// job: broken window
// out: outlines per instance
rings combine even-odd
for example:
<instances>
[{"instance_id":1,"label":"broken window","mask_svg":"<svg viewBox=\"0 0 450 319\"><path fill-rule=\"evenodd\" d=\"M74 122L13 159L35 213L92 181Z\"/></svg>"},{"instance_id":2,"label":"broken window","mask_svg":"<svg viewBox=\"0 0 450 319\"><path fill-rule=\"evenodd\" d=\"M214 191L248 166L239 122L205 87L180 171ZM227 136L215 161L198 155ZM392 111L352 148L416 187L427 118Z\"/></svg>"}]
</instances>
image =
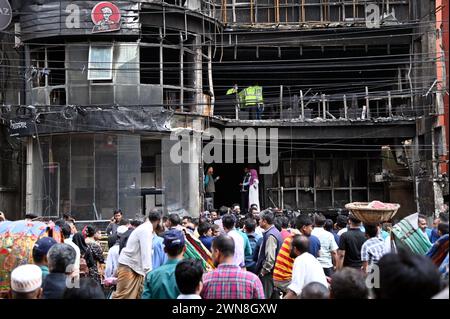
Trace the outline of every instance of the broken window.
<instances>
[{"instance_id":1,"label":"broken window","mask_svg":"<svg viewBox=\"0 0 450 319\"><path fill-rule=\"evenodd\" d=\"M46 84L45 70L46 68L45 57L46 53L45 52L45 48L34 50L30 52L30 75L32 79L32 87L44 87Z\"/></svg>"},{"instance_id":2,"label":"broken window","mask_svg":"<svg viewBox=\"0 0 450 319\"><path fill-rule=\"evenodd\" d=\"M140 47L140 84L160 84L160 47Z\"/></svg>"},{"instance_id":3,"label":"broken window","mask_svg":"<svg viewBox=\"0 0 450 319\"><path fill-rule=\"evenodd\" d=\"M349 187L349 180L351 168L351 164L352 164L350 160L345 160L335 159L333 162L333 178L334 186L337 187Z\"/></svg>"},{"instance_id":4,"label":"broken window","mask_svg":"<svg viewBox=\"0 0 450 319\"><path fill-rule=\"evenodd\" d=\"M180 86L180 54L178 49L166 48L166 46L163 50L163 84L166 85L176 86Z\"/></svg>"},{"instance_id":5,"label":"broken window","mask_svg":"<svg viewBox=\"0 0 450 319\"><path fill-rule=\"evenodd\" d=\"M30 54L30 75L32 79L33 87L38 87L62 85L65 85L65 49L62 45L57 47L52 47L31 49Z\"/></svg>"},{"instance_id":6,"label":"broken window","mask_svg":"<svg viewBox=\"0 0 450 319\"><path fill-rule=\"evenodd\" d=\"M359 160L355 160L353 166L353 173L351 177L352 177L352 186L355 187L366 187L367 185L368 178L367 173L367 160L365 159L361 159Z\"/></svg>"},{"instance_id":7,"label":"broken window","mask_svg":"<svg viewBox=\"0 0 450 319\"><path fill-rule=\"evenodd\" d=\"M175 109L179 108L180 102L180 94L179 90L168 89L164 89L164 94L163 92L164 98L164 106L171 109Z\"/></svg>"},{"instance_id":8,"label":"broken window","mask_svg":"<svg viewBox=\"0 0 450 319\"><path fill-rule=\"evenodd\" d=\"M346 204L350 202L350 191L348 190L335 190L334 193L334 207L345 207Z\"/></svg>"},{"instance_id":9,"label":"broken window","mask_svg":"<svg viewBox=\"0 0 450 319\"><path fill-rule=\"evenodd\" d=\"M317 160L316 165L316 186L321 187L331 187L331 161L329 160Z\"/></svg>"},{"instance_id":10,"label":"broken window","mask_svg":"<svg viewBox=\"0 0 450 319\"><path fill-rule=\"evenodd\" d=\"M288 191L284 191L284 204L287 209L294 209L298 206L297 203L296 198L296 194L295 190L286 190Z\"/></svg>"},{"instance_id":11,"label":"broken window","mask_svg":"<svg viewBox=\"0 0 450 319\"><path fill-rule=\"evenodd\" d=\"M57 47L47 48L47 63L49 71L48 78L48 86L65 85L65 49L62 45Z\"/></svg>"},{"instance_id":12,"label":"broken window","mask_svg":"<svg viewBox=\"0 0 450 319\"><path fill-rule=\"evenodd\" d=\"M297 164L296 171L297 175L296 180L296 184L301 188L307 188L311 187L313 183L312 176L312 169L313 165L312 161L299 161L295 164Z\"/></svg>"},{"instance_id":13,"label":"broken window","mask_svg":"<svg viewBox=\"0 0 450 319\"><path fill-rule=\"evenodd\" d=\"M332 192L327 190L317 190L316 193L316 198L317 204L316 202L317 207L324 208L331 208L333 207L332 198Z\"/></svg>"},{"instance_id":14,"label":"broken window","mask_svg":"<svg viewBox=\"0 0 450 319\"><path fill-rule=\"evenodd\" d=\"M193 78L195 70L195 60L194 55L189 52L185 51L184 52L183 75L184 82L183 85L185 87L194 88L194 80Z\"/></svg>"},{"instance_id":15,"label":"broken window","mask_svg":"<svg viewBox=\"0 0 450 319\"><path fill-rule=\"evenodd\" d=\"M310 158L288 159L282 161L282 167L280 180L284 195L283 202L287 205L291 206L295 199L297 203L297 208L302 209L319 209L342 208L348 203L352 201L366 201L369 199L385 200L383 183L374 183L369 181L369 162L370 164L371 172L380 170L381 162L378 157L367 159L366 155L356 154L340 154L335 157L336 153L331 156L324 152L316 151Z\"/></svg>"},{"instance_id":16,"label":"broken window","mask_svg":"<svg viewBox=\"0 0 450 319\"><path fill-rule=\"evenodd\" d=\"M55 88L57 89L53 89L50 94L50 105L66 105L66 92L65 88Z\"/></svg>"},{"instance_id":17,"label":"broken window","mask_svg":"<svg viewBox=\"0 0 450 319\"><path fill-rule=\"evenodd\" d=\"M112 74L113 52L113 45L91 45L89 51L88 74L88 80L112 80Z\"/></svg>"}]
</instances>

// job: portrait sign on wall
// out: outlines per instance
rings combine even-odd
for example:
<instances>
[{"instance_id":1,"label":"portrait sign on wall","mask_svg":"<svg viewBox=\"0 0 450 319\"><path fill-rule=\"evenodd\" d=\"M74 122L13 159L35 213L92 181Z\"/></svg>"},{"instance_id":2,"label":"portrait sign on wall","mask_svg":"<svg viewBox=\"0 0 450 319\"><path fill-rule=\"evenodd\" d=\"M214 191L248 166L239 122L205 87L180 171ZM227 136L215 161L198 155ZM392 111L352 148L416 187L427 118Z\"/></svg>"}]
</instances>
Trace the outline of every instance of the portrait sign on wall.
<instances>
[{"instance_id":1,"label":"portrait sign on wall","mask_svg":"<svg viewBox=\"0 0 450 319\"><path fill-rule=\"evenodd\" d=\"M104 1L99 3L92 9L91 16L94 26L92 32L93 33L107 32L116 31L120 29L121 23L121 14L119 8L115 5L109 2Z\"/></svg>"}]
</instances>

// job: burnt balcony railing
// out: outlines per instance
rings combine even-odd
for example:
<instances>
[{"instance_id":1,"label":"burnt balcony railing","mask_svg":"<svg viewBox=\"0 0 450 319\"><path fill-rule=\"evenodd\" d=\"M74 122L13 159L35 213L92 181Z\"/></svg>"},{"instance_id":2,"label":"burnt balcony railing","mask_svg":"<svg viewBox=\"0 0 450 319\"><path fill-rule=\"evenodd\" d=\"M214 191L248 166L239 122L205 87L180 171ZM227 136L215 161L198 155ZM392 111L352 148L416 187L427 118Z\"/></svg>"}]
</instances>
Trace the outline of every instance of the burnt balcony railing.
<instances>
[{"instance_id":1,"label":"burnt balcony railing","mask_svg":"<svg viewBox=\"0 0 450 319\"><path fill-rule=\"evenodd\" d=\"M423 112L423 108L414 107L413 95L409 92L396 90L392 91L383 91L369 92L368 88L364 91L359 93L339 94L323 94L300 90L294 92L288 87L280 86L279 92L266 94L264 98L263 109L259 118L255 117L256 107L247 106L236 95L217 96L214 107L214 115L219 117L237 120L288 120L311 121L336 120L369 120L373 118L410 118L418 116Z\"/></svg>"},{"instance_id":2,"label":"burnt balcony railing","mask_svg":"<svg viewBox=\"0 0 450 319\"><path fill-rule=\"evenodd\" d=\"M155 4L171 5L187 9L195 12L195 11L205 15L211 18L216 18L216 8L217 6L214 0L133 0L136 2Z\"/></svg>"},{"instance_id":3,"label":"burnt balcony railing","mask_svg":"<svg viewBox=\"0 0 450 319\"><path fill-rule=\"evenodd\" d=\"M380 20L381 24L394 24L410 21L410 4L411 0L385 1L380 1L376 3L360 0L321 0L234 0L215 0L217 13L224 24L235 25L263 26L266 25L319 25L326 26L330 24L365 24L367 15L375 13L379 13Z\"/></svg>"}]
</instances>

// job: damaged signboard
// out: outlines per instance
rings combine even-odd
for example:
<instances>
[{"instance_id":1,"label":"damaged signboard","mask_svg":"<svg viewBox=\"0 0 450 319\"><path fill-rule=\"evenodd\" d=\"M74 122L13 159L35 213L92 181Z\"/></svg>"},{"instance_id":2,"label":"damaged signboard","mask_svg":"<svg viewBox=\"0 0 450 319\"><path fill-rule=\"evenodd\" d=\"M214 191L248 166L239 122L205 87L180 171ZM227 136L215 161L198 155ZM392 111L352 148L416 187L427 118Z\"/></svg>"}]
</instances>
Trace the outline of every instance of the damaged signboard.
<instances>
[{"instance_id":1,"label":"damaged signboard","mask_svg":"<svg viewBox=\"0 0 450 319\"><path fill-rule=\"evenodd\" d=\"M31 136L38 134L49 134L54 133L77 132L110 131L139 131L166 132L170 131L170 123L173 113L163 109L148 108L142 107L122 107L100 108L80 108L68 106L63 110L54 110L47 112L37 113L28 109L24 111L17 112L15 116L10 116L8 120L10 136L18 137Z\"/></svg>"}]
</instances>

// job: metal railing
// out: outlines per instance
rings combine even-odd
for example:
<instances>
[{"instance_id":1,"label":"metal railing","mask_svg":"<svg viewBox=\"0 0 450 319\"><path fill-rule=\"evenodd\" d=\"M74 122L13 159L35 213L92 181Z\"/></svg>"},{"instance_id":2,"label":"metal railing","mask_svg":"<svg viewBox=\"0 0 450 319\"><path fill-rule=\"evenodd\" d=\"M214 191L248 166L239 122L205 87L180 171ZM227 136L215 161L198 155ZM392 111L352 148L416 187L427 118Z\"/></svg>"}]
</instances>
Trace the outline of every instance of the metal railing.
<instances>
[{"instance_id":1,"label":"metal railing","mask_svg":"<svg viewBox=\"0 0 450 319\"><path fill-rule=\"evenodd\" d=\"M342 22L340 23L365 22L366 7L370 2L362 0L337 0L333 1L325 0L312 3L306 0L276 0L272 1L264 0L249 0L245 1L237 0L216 0L216 4L218 13L222 22L226 24L259 24L257 25L272 24L295 25L307 23L319 23L324 24ZM394 18L402 21L409 20L409 0L384 0L377 3L382 18L393 22Z\"/></svg>"},{"instance_id":2,"label":"metal railing","mask_svg":"<svg viewBox=\"0 0 450 319\"><path fill-rule=\"evenodd\" d=\"M391 91L380 91L370 92L367 86L363 92L346 94L323 94L319 92L315 92L299 90L295 92L291 89L288 90L282 85L279 90L279 96L274 96L274 92L268 97L264 95L264 110L262 111L260 120L277 119L285 120L292 119L297 119L302 121L318 119L321 120L369 120L373 118L415 117L418 111L414 108L413 97L413 93L409 92L403 92L399 90ZM247 107L239 99L236 93L236 97L232 95L222 99L217 99L214 107L215 111L214 115L237 120L254 120L258 118L251 118L254 109Z\"/></svg>"}]
</instances>

